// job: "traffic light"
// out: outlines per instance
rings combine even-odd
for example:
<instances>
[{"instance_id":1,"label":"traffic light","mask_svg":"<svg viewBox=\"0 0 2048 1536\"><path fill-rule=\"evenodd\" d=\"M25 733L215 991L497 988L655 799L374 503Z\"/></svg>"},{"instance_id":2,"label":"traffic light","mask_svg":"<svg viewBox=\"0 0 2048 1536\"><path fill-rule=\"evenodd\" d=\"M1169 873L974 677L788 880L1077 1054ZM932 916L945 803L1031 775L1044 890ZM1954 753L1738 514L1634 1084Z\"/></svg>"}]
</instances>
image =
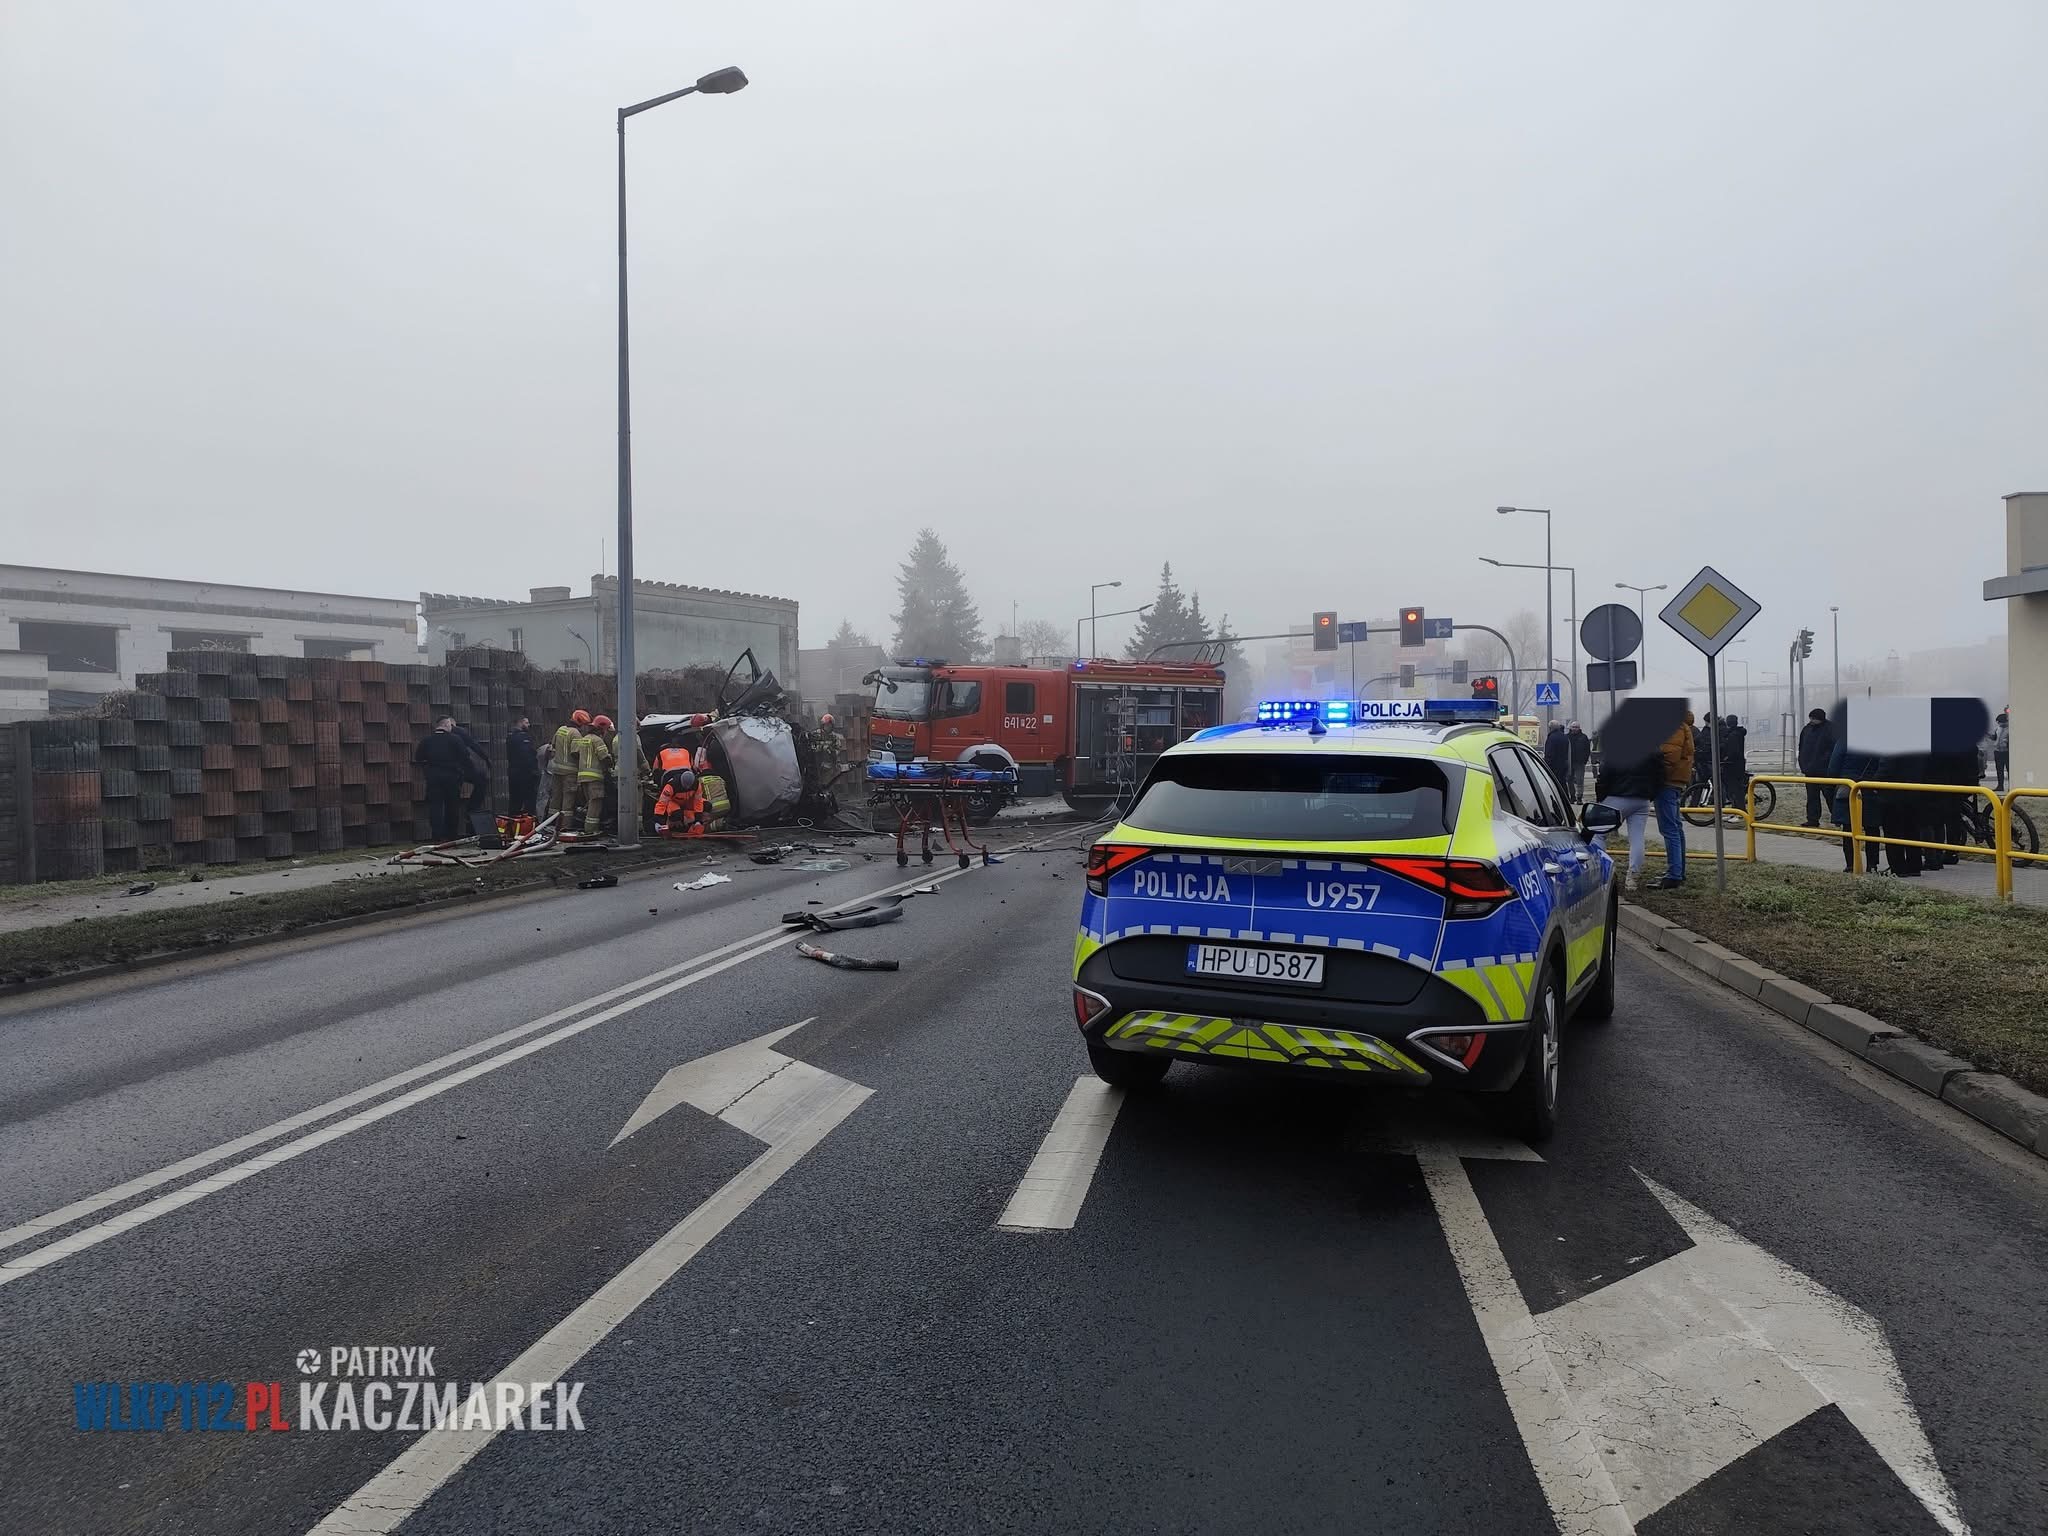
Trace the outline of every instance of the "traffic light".
<instances>
[{"instance_id":1,"label":"traffic light","mask_svg":"<svg viewBox=\"0 0 2048 1536\"><path fill-rule=\"evenodd\" d=\"M1313 649L1317 651L1335 651L1338 647L1336 612L1326 610L1313 612L1311 625Z\"/></svg>"},{"instance_id":2,"label":"traffic light","mask_svg":"<svg viewBox=\"0 0 2048 1536\"><path fill-rule=\"evenodd\" d=\"M1402 664L1398 670L1398 679L1399 687L1404 690L1412 690L1416 684L1416 668L1414 664Z\"/></svg>"},{"instance_id":3,"label":"traffic light","mask_svg":"<svg viewBox=\"0 0 2048 1536\"><path fill-rule=\"evenodd\" d=\"M1801 660L1812 657L1814 645L1814 631L1809 628L1802 628L1798 635L1798 654Z\"/></svg>"},{"instance_id":4,"label":"traffic light","mask_svg":"<svg viewBox=\"0 0 2048 1536\"><path fill-rule=\"evenodd\" d=\"M1451 682L1455 685L1465 685L1468 681L1469 663L1464 659L1454 659L1451 663Z\"/></svg>"},{"instance_id":5,"label":"traffic light","mask_svg":"<svg viewBox=\"0 0 2048 1536\"><path fill-rule=\"evenodd\" d=\"M1408 607L1401 610L1399 644L1403 647L1421 647L1425 642L1423 609L1419 607Z\"/></svg>"},{"instance_id":6,"label":"traffic light","mask_svg":"<svg viewBox=\"0 0 2048 1536\"><path fill-rule=\"evenodd\" d=\"M1474 699L1498 700L1499 693L1497 676L1483 675L1470 680Z\"/></svg>"}]
</instances>

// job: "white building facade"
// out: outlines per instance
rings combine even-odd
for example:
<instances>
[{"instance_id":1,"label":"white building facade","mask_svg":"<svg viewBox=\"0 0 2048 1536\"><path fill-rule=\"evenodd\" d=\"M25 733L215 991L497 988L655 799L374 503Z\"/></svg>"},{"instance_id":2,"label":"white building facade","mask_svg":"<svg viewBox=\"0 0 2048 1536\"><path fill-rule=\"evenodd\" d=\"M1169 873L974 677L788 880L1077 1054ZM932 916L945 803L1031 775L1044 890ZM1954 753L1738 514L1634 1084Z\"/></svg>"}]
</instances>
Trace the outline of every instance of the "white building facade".
<instances>
[{"instance_id":1,"label":"white building facade","mask_svg":"<svg viewBox=\"0 0 2048 1536\"><path fill-rule=\"evenodd\" d=\"M99 695L133 687L139 674L163 671L170 650L207 648L296 657L344 657L391 662L420 660L416 601L173 580L88 571L0 565L0 650L41 656L50 712L89 708Z\"/></svg>"}]
</instances>

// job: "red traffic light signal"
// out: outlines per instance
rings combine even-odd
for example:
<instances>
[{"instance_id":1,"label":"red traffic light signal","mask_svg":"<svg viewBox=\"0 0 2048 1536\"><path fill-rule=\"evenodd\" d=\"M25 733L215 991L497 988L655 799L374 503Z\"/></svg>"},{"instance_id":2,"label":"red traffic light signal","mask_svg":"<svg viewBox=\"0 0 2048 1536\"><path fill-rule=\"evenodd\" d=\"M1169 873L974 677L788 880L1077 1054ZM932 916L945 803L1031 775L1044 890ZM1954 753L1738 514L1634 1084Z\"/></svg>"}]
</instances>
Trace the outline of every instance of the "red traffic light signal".
<instances>
[{"instance_id":1,"label":"red traffic light signal","mask_svg":"<svg viewBox=\"0 0 2048 1536\"><path fill-rule=\"evenodd\" d=\"M1472 694L1475 699L1497 700L1499 693L1498 680L1496 676L1486 675L1471 679Z\"/></svg>"},{"instance_id":2,"label":"red traffic light signal","mask_svg":"<svg viewBox=\"0 0 2048 1536\"><path fill-rule=\"evenodd\" d=\"M1425 643L1423 610L1419 607L1409 607L1402 610L1400 617L1400 629L1399 644L1403 647L1420 647Z\"/></svg>"},{"instance_id":3,"label":"red traffic light signal","mask_svg":"<svg viewBox=\"0 0 2048 1536\"><path fill-rule=\"evenodd\" d=\"M1313 612L1311 625L1312 639L1312 649L1318 651L1335 651L1338 647L1336 611L1326 610Z\"/></svg>"}]
</instances>

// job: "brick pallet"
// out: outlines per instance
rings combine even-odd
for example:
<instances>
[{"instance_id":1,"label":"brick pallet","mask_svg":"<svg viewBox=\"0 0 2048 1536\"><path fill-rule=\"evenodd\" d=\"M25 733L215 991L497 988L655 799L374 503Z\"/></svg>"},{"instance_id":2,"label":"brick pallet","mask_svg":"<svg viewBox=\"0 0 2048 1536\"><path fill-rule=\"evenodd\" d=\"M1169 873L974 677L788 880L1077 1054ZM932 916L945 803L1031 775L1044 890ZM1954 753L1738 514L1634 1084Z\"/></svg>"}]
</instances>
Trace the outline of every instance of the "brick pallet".
<instances>
[{"instance_id":1,"label":"brick pallet","mask_svg":"<svg viewBox=\"0 0 2048 1536\"><path fill-rule=\"evenodd\" d=\"M503 744L513 719L530 712L537 746L576 708L608 714L616 707L616 682L603 674L537 671L509 651L453 652L446 667L247 655L222 651L173 652L163 672L140 677L135 692L111 696L101 717L28 722L0 730L0 883L81 878L141 868L237 862L417 841L427 835L423 785L412 752L440 715L452 714L485 742L491 761L492 805L503 808L509 795ZM704 671L643 678L638 707L643 715L711 708L717 673Z\"/></svg>"}]
</instances>

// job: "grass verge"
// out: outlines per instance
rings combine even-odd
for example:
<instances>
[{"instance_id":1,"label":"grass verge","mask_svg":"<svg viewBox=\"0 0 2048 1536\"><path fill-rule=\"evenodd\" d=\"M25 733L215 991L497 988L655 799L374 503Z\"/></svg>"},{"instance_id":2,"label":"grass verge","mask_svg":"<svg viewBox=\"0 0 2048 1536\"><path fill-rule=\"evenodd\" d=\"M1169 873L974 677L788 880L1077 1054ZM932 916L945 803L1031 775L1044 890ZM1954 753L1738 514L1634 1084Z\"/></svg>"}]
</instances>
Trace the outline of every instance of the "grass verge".
<instances>
[{"instance_id":1,"label":"grass verge","mask_svg":"<svg viewBox=\"0 0 2048 1536\"><path fill-rule=\"evenodd\" d=\"M573 892L577 881L599 872L623 873L653 865L693 863L728 848L707 849L702 843L651 842L633 851L600 851L516 860L481 869L430 869L384 879L353 880L198 905L92 918L0 934L0 987L210 947L227 942L286 935L319 923L405 910L441 900L485 897L553 887Z\"/></svg>"},{"instance_id":2,"label":"grass verge","mask_svg":"<svg viewBox=\"0 0 2048 1536\"><path fill-rule=\"evenodd\" d=\"M1629 900L1763 964L2040 1092L2048 1094L2048 911L1933 890L1879 877L1857 877L1790 866L1730 864L1726 896L1716 895L1709 881L1631 894Z\"/></svg>"}]
</instances>

